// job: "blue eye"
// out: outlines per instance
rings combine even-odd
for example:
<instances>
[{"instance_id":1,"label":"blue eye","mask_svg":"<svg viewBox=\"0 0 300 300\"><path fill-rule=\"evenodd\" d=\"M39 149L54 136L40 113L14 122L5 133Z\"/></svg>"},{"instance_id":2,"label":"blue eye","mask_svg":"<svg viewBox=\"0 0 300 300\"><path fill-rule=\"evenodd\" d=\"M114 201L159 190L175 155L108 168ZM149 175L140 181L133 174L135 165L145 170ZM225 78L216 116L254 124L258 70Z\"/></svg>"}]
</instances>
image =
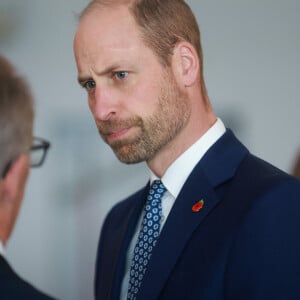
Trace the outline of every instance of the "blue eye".
<instances>
[{"instance_id":1,"label":"blue eye","mask_svg":"<svg viewBox=\"0 0 300 300\"><path fill-rule=\"evenodd\" d=\"M128 76L128 72L126 71L117 71L119 72L115 72L114 76L115 74L116 78L121 80L124 79Z\"/></svg>"},{"instance_id":2,"label":"blue eye","mask_svg":"<svg viewBox=\"0 0 300 300\"><path fill-rule=\"evenodd\" d=\"M95 81L90 80L90 81L85 82L84 84L84 88L86 88L88 90L94 89L96 86L96 85Z\"/></svg>"}]
</instances>

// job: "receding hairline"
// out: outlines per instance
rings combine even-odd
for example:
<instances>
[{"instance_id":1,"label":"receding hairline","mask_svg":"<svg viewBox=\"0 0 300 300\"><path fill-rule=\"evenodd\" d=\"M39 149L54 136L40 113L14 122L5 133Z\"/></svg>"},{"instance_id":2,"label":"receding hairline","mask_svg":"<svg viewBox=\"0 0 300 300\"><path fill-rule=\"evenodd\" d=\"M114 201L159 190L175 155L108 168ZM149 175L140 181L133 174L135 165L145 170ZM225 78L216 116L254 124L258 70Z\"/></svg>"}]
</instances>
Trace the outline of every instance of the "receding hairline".
<instances>
[{"instance_id":1,"label":"receding hairline","mask_svg":"<svg viewBox=\"0 0 300 300\"><path fill-rule=\"evenodd\" d=\"M109 0L93 0L88 4L80 14L79 17L79 21L87 15L98 10L100 10L106 8L113 8L119 6L124 6L129 8L138 0L113 0L115 1Z\"/></svg>"}]
</instances>

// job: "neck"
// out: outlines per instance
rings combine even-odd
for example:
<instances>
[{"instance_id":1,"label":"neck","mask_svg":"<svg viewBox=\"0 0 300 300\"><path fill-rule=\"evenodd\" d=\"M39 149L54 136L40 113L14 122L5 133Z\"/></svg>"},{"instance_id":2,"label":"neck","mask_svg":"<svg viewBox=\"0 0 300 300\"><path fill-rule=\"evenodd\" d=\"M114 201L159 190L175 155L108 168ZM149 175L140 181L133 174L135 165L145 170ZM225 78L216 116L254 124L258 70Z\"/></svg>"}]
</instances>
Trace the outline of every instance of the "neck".
<instances>
[{"instance_id":1,"label":"neck","mask_svg":"<svg viewBox=\"0 0 300 300\"><path fill-rule=\"evenodd\" d=\"M147 162L148 166L154 174L160 178L162 177L170 165L183 153L208 131L207 130L216 122L216 117L212 110L209 110L209 112L206 112L204 119L194 117L195 120L192 120L177 136L158 152L152 160ZM198 116L196 113L194 116Z\"/></svg>"}]
</instances>

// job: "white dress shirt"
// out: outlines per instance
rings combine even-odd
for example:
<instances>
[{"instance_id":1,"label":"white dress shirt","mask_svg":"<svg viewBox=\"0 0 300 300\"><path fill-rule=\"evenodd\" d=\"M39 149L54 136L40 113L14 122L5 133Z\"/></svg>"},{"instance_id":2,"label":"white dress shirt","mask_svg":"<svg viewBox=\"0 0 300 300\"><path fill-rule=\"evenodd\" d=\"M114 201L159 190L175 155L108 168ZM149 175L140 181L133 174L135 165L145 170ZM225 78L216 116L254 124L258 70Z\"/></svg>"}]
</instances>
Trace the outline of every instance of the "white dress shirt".
<instances>
[{"instance_id":1,"label":"white dress shirt","mask_svg":"<svg viewBox=\"0 0 300 300\"><path fill-rule=\"evenodd\" d=\"M166 171L161 180L166 188L167 189L162 198L162 218L160 230L162 229L174 203L186 180L194 168L210 147L225 133L226 129L222 121L218 118L212 127L199 139L173 162ZM141 215L133 237L130 243L127 253L126 258L125 273L122 284L120 296L120 300L126 300L129 280L131 260L140 229L143 215ZM150 183L159 178L150 170Z\"/></svg>"},{"instance_id":2,"label":"white dress shirt","mask_svg":"<svg viewBox=\"0 0 300 300\"><path fill-rule=\"evenodd\" d=\"M0 239L0 255L4 256L5 252L3 243Z\"/></svg>"}]
</instances>

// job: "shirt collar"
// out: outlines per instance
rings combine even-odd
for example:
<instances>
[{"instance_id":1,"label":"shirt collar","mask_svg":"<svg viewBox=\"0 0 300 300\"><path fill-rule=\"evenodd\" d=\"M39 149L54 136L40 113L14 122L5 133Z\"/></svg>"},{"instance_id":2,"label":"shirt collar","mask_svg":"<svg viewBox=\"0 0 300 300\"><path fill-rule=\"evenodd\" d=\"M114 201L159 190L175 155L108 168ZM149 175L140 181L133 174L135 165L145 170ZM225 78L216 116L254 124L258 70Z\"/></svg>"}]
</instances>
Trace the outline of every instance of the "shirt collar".
<instances>
[{"instance_id":1,"label":"shirt collar","mask_svg":"<svg viewBox=\"0 0 300 300\"><path fill-rule=\"evenodd\" d=\"M217 118L217 120L209 130L202 136L190 147L175 160L169 167L161 179L167 189L171 194L176 199L180 191L186 180L196 165L212 145L225 133L226 129L221 119ZM158 177L150 170L150 178L151 184Z\"/></svg>"},{"instance_id":2,"label":"shirt collar","mask_svg":"<svg viewBox=\"0 0 300 300\"><path fill-rule=\"evenodd\" d=\"M2 241L0 239L0 255L2 255L2 257L5 253L4 245Z\"/></svg>"}]
</instances>

